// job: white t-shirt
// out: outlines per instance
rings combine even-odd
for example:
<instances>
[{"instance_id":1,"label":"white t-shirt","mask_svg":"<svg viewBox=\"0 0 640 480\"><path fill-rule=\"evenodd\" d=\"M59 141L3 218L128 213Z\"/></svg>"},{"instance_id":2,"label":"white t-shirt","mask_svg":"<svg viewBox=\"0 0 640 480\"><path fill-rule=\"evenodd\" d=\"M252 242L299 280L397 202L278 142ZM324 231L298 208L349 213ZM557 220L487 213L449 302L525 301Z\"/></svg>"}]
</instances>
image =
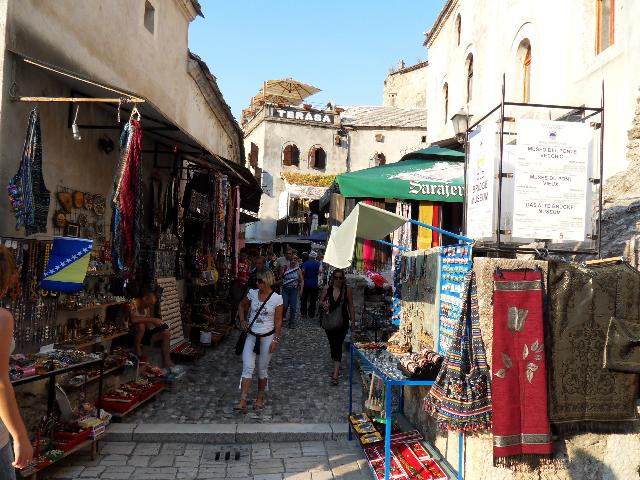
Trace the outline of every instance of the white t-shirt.
<instances>
[{"instance_id":1,"label":"white t-shirt","mask_svg":"<svg viewBox=\"0 0 640 480\"><path fill-rule=\"evenodd\" d=\"M251 331L257 334L264 334L272 331L275 327L275 309L283 304L282 296L274 292L271 296L268 301L262 309L258 317L253 324L251 328ZM253 289L248 291L247 297L250 302L250 306L248 316L246 319L247 325L251 324L258 310L264 301L258 299L259 289Z\"/></svg>"}]
</instances>

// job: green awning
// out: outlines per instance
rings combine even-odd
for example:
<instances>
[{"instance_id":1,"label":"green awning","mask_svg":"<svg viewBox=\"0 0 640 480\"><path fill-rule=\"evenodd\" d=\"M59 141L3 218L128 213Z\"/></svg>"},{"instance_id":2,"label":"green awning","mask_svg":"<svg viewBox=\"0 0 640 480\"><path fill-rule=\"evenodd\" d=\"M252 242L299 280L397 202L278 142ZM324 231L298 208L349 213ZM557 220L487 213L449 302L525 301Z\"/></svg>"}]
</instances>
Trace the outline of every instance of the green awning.
<instances>
[{"instance_id":1,"label":"green awning","mask_svg":"<svg viewBox=\"0 0 640 480\"><path fill-rule=\"evenodd\" d=\"M340 192L344 197L359 198L393 198L403 200L422 200L440 202L463 202L464 188L464 163L458 161L414 160L403 161L343 174L337 176Z\"/></svg>"},{"instance_id":2,"label":"green awning","mask_svg":"<svg viewBox=\"0 0 640 480\"><path fill-rule=\"evenodd\" d=\"M439 160L464 161L465 153L459 151L437 146L430 146L430 147L408 153L401 158L400 161L413 160L413 159L430 160Z\"/></svg>"}]
</instances>

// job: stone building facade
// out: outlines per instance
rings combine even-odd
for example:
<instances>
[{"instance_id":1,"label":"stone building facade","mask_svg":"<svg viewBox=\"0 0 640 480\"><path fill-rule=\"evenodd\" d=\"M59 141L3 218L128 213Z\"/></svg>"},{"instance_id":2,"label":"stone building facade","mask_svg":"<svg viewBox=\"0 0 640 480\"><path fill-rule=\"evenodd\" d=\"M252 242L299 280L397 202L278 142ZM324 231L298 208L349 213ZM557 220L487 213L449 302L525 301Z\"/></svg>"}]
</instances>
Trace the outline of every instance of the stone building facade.
<instances>
[{"instance_id":1,"label":"stone building facade","mask_svg":"<svg viewBox=\"0 0 640 480\"><path fill-rule=\"evenodd\" d=\"M428 142L441 141L455 136L450 117L463 106L476 121L500 103L503 73L506 78L506 97L507 101L549 104L600 107L603 81L605 93L605 151L604 162L605 178L626 168L626 133L633 119L637 89L640 84L636 74L640 69L640 33L634 23L640 12L640 3L629 0L570 0L554 3L519 0L505 3L488 0L448 0L424 42L429 52L426 88L429 101Z\"/></svg>"},{"instance_id":2,"label":"stone building facade","mask_svg":"<svg viewBox=\"0 0 640 480\"><path fill-rule=\"evenodd\" d=\"M389 107L412 108L427 108L427 78L428 62L425 61L406 67L402 61L398 69L393 69L389 74L384 81L383 96L383 105Z\"/></svg>"},{"instance_id":3,"label":"stone building facade","mask_svg":"<svg viewBox=\"0 0 640 480\"><path fill-rule=\"evenodd\" d=\"M278 235L284 234L278 223L282 224L288 216L300 219L300 204L319 199L337 174L372 167L379 164L398 161L402 155L426 146L426 109L371 106L347 107L325 111L267 104L244 126L245 140L244 148L247 153L247 164L261 180L263 191L258 222L247 225L245 237L248 243L262 243L275 240ZM295 227L291 232L300 233ZM302 181L304 185L293 182Z\"/></svg>"},{"instance_id":4,"label":"stone building facade","mask_svg":"<svg viewBox=\"0 0 640 480\"><path fill-rule=\"evenodd\" d=\"M107 153L97 147L99 140L107 138L117 146L120 129L116 105L82 103L77 116L82 141L73 141L70 125L76 110L67 103L34 103L13 101L12 96L72 97L79 96L120 98L132 95L147 100L140 108L145 135L142 159L145 171L150 172L158 165L171 165L171 149L175 146L181 150L195 152L196 156L216 154L238 164L244 156L241 131L206 64L188 50L188 26L202 11L197 0L117 0L106 2L76 2L72 0L45 2L34 0L1 0L0 9L0 183L5 186L18 167L29 111L36 107L40 113L43 139L45 185L54 193L60 185L87 192L109 194L118 157L117 148ZM22 236L13 227L14 220L8 202L0 202L0 219L5 227L0 234ZM122 118L127 120L130 105L123 105ZM53 216L57 201L51 201L49 218ZM170 169L156 170L162 176ZM110 218L108 204L105 219ZM162 153L154 155L155 146Z\"/></svg>"}]
</instances>

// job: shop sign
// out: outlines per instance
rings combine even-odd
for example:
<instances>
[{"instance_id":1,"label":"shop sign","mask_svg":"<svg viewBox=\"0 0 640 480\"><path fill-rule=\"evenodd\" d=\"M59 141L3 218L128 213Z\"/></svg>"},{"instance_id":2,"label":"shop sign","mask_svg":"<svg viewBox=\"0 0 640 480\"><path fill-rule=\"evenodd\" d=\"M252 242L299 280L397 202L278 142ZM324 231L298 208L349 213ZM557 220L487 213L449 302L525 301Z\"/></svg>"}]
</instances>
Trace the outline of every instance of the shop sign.
<instances>
[{"instance_id":1,"label":"shop sign","mask_svg":"<svg viewBox=\"0 0 640 480\"><path fill-rule=\"evenodd\" d=\"M466 236L476 239L492 238L494 234L495 158L496 160L495 138L489 131L479 128L469 137L468 148L467 185L468 194L466 209Z\"/></svg>"},{"instance_id":2,"label":"shop sign","mask_svg":"<svg viewBox=\"0 0 640 480\"><path fill-rule=\"evenodd\" d=\"M555 121L519 120L518 127L517 161L514 177L514 195L513 236L518 238L549 239L556 241L584 241L588 207L587 202L589 184L588 180L592 135L588 126L581 123Z\"/></svg>"},{"instance_id":3,"label":"shop sign","mask_svg":"<svg viewBox=\"0 0 640 480\"><path fill-rule=\"evenodd\" d=\"M292 120L296 120L326 124L334 124L334 115L318 111L300 110L293 108L284 108L276 108L272 110L272 116L278 118Z\"/></svg>"},{"instance_id":4,"label":"shop sign","mask_svg":"<svg viewBox=\"0 0 640 480\"><path fill-rule=\"evenodd\" d=\"M328 187L307 186L303 185L286 185L287 191L290 197L303 198L312 200L316 200L322 197L326 191Z\"/></svg>"}]
</instances>

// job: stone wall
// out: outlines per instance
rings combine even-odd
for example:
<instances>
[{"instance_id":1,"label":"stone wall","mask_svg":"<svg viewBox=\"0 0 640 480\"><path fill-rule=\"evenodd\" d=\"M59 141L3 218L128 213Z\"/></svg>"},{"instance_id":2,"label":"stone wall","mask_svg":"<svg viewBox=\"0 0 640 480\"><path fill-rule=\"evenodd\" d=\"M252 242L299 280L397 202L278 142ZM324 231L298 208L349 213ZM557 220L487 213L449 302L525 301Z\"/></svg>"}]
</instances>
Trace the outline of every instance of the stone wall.
<instances>
[{"instance_id":1,"label":"stone wall","mask_svg":"<svg viewBox=\"0 0 640 480\"><path fill-rule=\"evenodd\" d=\"M417 64L409 67L403 68L389 74L384 81L383 98L383 105L401 108L410 108L414 107L423 108L427 107L426 93L427 89L427 74L428 62L421 62Z\"/></svg>"},{"instance_id":2,"label":"stone wall","mask_svg":"<svg viewBox=\"0 0 640 480\"><path fill-rule=\"evenodd\" d=\"M640 234L640 99L638 99L633 122L628 132L627 158L629 165L626 170L605 180L603 187L602 242L602 257L623 255L626 249L629 258L634 265L638 265L637 245Z\"/></svg>"}]
</instances>

